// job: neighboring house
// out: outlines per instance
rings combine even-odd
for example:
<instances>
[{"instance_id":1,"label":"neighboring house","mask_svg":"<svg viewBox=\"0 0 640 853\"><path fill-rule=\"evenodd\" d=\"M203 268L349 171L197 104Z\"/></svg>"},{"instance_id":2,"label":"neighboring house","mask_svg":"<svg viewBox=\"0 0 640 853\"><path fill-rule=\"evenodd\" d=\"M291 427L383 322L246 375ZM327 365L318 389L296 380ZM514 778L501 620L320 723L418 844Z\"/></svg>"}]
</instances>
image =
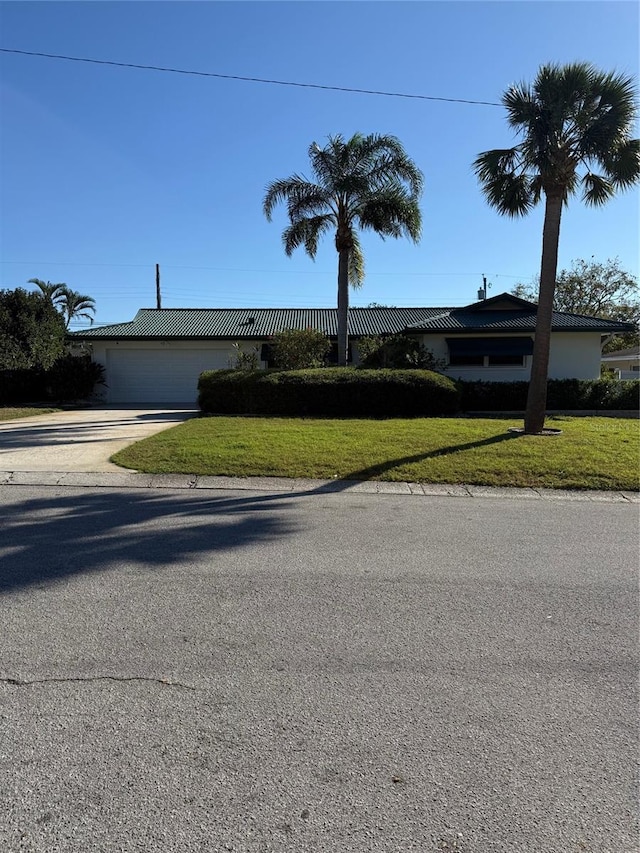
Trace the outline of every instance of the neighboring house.
<instances>
[{"instance_id":1,"label":"neighboring house","mask_svg":"<svg viewBox=\"0 0 640 853\"><path fill-rule=\"evenodd\" d=\"M601 361L603 366L614 371L618 379L636 379L640 378L640 346L637 345L630 348L607 353L602 355Z\"/></svg>"},{"instance_id":2,"label":"neighboring house","mask_svg":"<svg viewBox=\"0 0 640 853\"><path fill-rule=\"evenodd\" d=\"M269 338L279 330L313 328L337 340L337 309L211 309L171 308L139 310L133 321L71 333L71 341L91 346L93 359L105 366L107 387L103 391L107 402L150 403L195 403L198 377L203 370L233 367L238 354L234 343L248 351L255 347L263 367L268 366ZM529 380L536 314L536 305L506 293L460 308L349 308L349 330L353 364L358 362L358 341L361 337L406 332L424 343L446 366L442 372L455 378L492 381ZM634 329L630 324L555 311L553 318L549 374L551 378L596 379L600 374L602 337Z\"/></svg>"}]
</instances>

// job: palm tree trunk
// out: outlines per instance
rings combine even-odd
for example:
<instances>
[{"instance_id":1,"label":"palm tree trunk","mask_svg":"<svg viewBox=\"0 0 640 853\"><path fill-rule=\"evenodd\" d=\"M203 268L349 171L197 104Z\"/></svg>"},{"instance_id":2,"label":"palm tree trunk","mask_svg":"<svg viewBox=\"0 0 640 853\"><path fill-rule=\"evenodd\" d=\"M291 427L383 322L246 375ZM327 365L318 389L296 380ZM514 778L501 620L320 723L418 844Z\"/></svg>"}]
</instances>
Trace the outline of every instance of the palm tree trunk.
<instances>
[{"instance_id":1,"label":"palm tree trunk","mask_svg":"<svg viewBox=\"0 0 640 853\"><path fill-rule=\"evenodd\" d=\"M348 305L349 301L348 280L348 267L349 249L340 249L339 255L337 310L338 366L347 366L348 346Z\"/></svg>"},{"instance_id":2,"label":"palm tree trunk","mask_svg":"<svg viewBox=\"0 0 640 853\"><path fill-rule=\"evenodd\" d=\"M546 411L548 371L549 362L553 305L555 292L562 200L562 193L557 191L545 191L545 212L543 230L542 253L539 293L532 362L525 417L524 430L526 434L539 434L543 431Z\"/></svg>"}]
</instances>

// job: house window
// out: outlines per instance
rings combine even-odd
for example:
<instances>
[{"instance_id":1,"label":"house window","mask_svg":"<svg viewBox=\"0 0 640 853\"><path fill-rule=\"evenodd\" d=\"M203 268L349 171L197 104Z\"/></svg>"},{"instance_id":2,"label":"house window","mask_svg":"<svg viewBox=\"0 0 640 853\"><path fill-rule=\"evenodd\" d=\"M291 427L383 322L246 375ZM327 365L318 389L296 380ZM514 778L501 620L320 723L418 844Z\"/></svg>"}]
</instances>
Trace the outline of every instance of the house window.
<instances>
[{"instance_id":1,"label":"house window","mask_svg":"<svg viewBox=\"0 0 640 853\"><path fill-rule=\"evenodd\" d=\"M532 354L533 348L533 341L531 337L487 337L473 338L447 338L446 342L449 350L449 365L465 367L521 367L525 366L525 357Z\"/></svg>"},{"instance_id":2,"label":"house window","mask_svg":"<svg viewBox=\"0 0 640 853\"><path fill-rule=\"evenodd\" d=\"M518 366L522 367L524 364L524 355L488 355L488 366Z\"/></svg>"},{"instance_id":3,"label":"house window","mask_svg":"<svg viewBox=\"0 0 640 853\"><path fill-rule=\"evenodd\" d=\"M452 366L484 366L484 355L460 355L452 353L449 359L449 364Z\"/></svg>"}]
</instances>

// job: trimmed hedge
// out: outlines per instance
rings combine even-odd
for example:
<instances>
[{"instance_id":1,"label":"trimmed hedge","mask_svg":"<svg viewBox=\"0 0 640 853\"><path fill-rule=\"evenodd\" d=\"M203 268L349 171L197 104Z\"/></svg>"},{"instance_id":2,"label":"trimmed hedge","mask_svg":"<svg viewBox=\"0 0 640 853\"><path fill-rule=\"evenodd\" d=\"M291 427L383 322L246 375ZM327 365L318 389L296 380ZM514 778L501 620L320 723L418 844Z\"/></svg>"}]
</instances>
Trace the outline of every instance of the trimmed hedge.
<instances>
[{"instance_id":1,"label":"trimmed hedge","mask_svg":"<svg viewBox=\"0 0 640 853\"><path fill-rule=\"evenodd\" d=\"M45 375L43 370L34 368L30 369L8 369L0 370L0 405L22 404L45 400Z\"/></svg>"},{"instance_id":2,"label":"trimmed hedge","mask_svg":"<svg viewBox=\"0 0 640 853\"><path fill-rule=\"evenodd\" d=\"M64 355L58 359L47 371L39 368L0 371L0 405L18 404L45 401L68 401L86 399L91 395L96 384L104 384L104 367L87 357Z\"/></svg>"},{"instance_id":3,"label":"trimmed hedge","mask_svg":"<svg viewBox=\"0 0 640 853\"><path fill-rule=\"evenodd\" d=\"M208 371L200 375L198 386L200 407L203 412L219 414L239 414L350 417L418 417L455 414L460 409L460 391L451 379L428 370L367 370L351 368L321 368L317 369L282 371L272 370L251 372L234 370Z\"/></svg>"},{"instance_id":4,"label":"trimmed hedge","mask_svg":"<svg viewBox=\"0 0 640 853\"><path fill-rule=\"evenodd\" d=\"M640 380L616 380L602 379L596 380L557 379L548 381L547 410L625 410L638 411L640 402ZM458 385L462 394L461 405L463 411L523 411L526 407L528 382L470 382L459 380Z\"/></svg>"}]
</instances>

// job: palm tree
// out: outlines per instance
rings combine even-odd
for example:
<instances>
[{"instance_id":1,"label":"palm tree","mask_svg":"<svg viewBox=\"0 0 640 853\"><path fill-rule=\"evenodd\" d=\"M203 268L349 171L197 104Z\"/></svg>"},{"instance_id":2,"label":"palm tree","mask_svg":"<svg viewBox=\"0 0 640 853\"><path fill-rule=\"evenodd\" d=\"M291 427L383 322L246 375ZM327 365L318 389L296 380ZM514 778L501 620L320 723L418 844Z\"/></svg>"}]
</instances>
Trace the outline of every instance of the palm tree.
<instances>
[{"instance_id":1,"label":"palm tree","mask_svg":"<svg viewBox=\"0 0 640 853\"><path fill-rule=\"evenodd\" d=\"M263 208L269 222L276 203L286 202L290 224L283 232L284 249L288 257L298 246L303 246L310 257L315 259L319 238L328 231L333 232L338 256L338 364L343 366L347 364L349 284L359 287L364 280L364 261L357 229L374 231L383 238L407 236L417 243L421 232L421 215L418 203L423 183L422 174L406 153L398 139L392 136L372 134L365 137L358 133L345 141L341 135L330 136L324 149L313 142L308 150L314 181L297 174L267 185Z\"/></svg>"},{"instance_id":2,"label":"palm tree","mask_svg":"<svg viewBox=\"0 0 640 853\"><path fill-rule=\"evenodd\" d=\"M65 283L52 283L48 281L44 281L37 278L31 278L28 282L37 286L47 300L56 308L61 309L64 299L64 292L67 287Z\"/></svg>"},{"instance_id":3,"label":"palm tree","mask_svg":"<svg viewBox=\"0 0 640 853\"><path fill-rule=\"evenodd\" d=\"M474 161L474 168L488 203L501 213L510 216L526 215L544 196L545 204L539 296L532 365L525 419L525 433L540 433L544 428L552 314L556 275L561 214L570 197L580 189L583 201L588 205L601 206L619 190L627 189L640 180L640 140L631 138L637 111L633 77L603 72L586 62L561 66L553 64L542 66L531 86L524 83L512 86L503 95L502 102L506 108L508 124L521 136L521 142L513 148L485 151Z\"/></svg>"},{"instance_id":4,"label":"palm tree","mask_svg":"<svg viewBox=\"0 0 640 853\"><path fill-rule=\"evenodd\" d=\"M61 310L65 319L67 329L71 321L76 318L88 319L92 324L95 311L95 300L87 295L83 295L70 289L65 286L61 298Z\"/></svg>"}]
</instances>

